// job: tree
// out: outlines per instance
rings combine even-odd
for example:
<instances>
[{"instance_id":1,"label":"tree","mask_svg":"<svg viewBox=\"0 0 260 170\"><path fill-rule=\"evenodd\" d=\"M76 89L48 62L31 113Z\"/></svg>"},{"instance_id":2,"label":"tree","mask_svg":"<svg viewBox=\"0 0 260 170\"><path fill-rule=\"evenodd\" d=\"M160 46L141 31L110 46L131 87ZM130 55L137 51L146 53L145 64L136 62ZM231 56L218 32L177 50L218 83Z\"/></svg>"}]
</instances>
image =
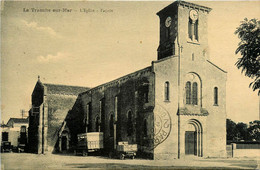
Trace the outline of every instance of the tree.
<instances>
[{"instance_id":1,"label":"tree","mask_svg":"<svg viewBox=\"0 0 260 170\"><path fill-rule=\"evenodd\" d=\"M248 131L249 131L251 138L257 141L260 141L260 121L258 120L256 120L249 123L249 125Z\"/></svg>"},{"instance_id":2,"label":"tree","mask_svg":"<svg viewBox=\"0 0 260 170\"><path fill-rule=\"evenodd\" d=\"M236 136L237 136L236 123L234 122L230 119L226 119L226 126L227 136L227 140L231 140L231 141L235 140Z\"/></svg>"},{"instance_id":3,"label":"tree","mask_svg":"<svg viewBox=\"0 0 260 170\"><path fill-rule=\"evenodd\" d=\"M235 32L238 36L241 41L238 45L238 47L235 52L236 54L240 53L242 56L242 58L238 58L238 60L235 65L236 65L238 69L242 69L241 73L245 73L245 76L247 76L255 80L252 80L254 81L250 83L249 87L252 87L253 91L258 90L258 95L260 95L260 42L260 21L256 19L254 19L248 20L246 17L241 23L241 25L237 28Z\"/></svg>"},{"instance_id":4,"label":"tree","mask_svg":"<svg viewBox=\"0 0 260 170\"><path fill-rule=\"evenodd\" d=\"M249 136L250 137L248 130L248 128L247 124L243 123L244 122L239 122L238 124L237 122L236 129L238 132L238 136L240 139L241 140L250 140Z\"/></svg>"}]
</instances>

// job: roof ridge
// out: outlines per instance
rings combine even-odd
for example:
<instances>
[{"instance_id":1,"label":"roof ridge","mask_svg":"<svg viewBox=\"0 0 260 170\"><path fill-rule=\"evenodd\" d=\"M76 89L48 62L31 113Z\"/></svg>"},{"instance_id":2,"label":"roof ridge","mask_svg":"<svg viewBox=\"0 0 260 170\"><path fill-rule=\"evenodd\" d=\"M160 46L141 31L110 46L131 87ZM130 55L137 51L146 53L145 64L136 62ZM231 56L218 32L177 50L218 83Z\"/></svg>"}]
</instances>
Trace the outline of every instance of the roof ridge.
<instances>
[{"instance_id":1,"label":"roof ridge","mask_svg":"<svg viewBox=\"0 0 260 170\"><path fill-rule=\"evenodd\" d=\"M44 85L48 85L61 86L74 87L88 88L91 88L89 87L82 86L70 85L59 84L47 83L41 83Z\"/></svg>"},{"instance_id":2,"label":"roof ridge","mask_svg":"<svg viewBox=\"0 0 260 170\"><path fill-rule=\"evenodd\" d=\"M153 67L152 66L148 66L148 67L143 68L130 73L125 75L112 80L98 85L92 88L91 88L86 91L79 94L80 95L84 94L92 90L94 90L106 85L110 84L114 82L119 81L122 79L138 73L149 69Z\"/></svg>"}]
</instances>

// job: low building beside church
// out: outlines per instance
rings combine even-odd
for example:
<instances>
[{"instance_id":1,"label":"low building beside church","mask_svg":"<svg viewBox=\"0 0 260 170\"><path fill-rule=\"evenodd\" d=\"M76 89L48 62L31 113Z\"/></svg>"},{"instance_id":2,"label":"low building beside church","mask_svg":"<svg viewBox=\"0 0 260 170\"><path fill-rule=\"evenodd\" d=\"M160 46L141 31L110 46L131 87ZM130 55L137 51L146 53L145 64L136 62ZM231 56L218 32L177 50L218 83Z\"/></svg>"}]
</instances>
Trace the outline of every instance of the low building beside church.
<instances>
[{"instance_id":1,"label":"low building beside church","mask_svg":"<svg viewBox=\"0 0 260 170\"><path fill-rule=\"evenodd\" d=\"M1 146L3 146L3 143L6 142L10 142L12 147L13 151L16 151L19 144L27 144L27 140L28 134L27 135L28 129L28 122L29 122L28 118L10 118L5 126L5 124L2 124L0 127L0 134Z\"/></svg>"}]
</instances>

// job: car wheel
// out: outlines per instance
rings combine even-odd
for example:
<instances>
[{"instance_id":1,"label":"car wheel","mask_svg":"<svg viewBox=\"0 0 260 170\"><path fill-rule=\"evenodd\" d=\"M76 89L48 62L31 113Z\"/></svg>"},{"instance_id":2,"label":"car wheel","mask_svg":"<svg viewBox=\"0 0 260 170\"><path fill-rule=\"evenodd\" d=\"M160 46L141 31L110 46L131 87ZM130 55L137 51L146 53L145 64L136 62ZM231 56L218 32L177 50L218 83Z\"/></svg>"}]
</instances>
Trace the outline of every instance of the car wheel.
<instances>
[{"instance_id":1,"label":"car wheel","mask_svg":"<svg viewBox=\"0 0 260 170\"><path fill-rule=\"evenodd\" d=\"M120 158L122 161L125 157L125 155L123 154L122 155L121 153Z\"/></svg>"},{"instance_id":2,"label":"car wheel","mask_svg":"<svg viewBox=\"0 0 260 170\"><path fill-rule=\"evenodd\" d=\"M113 158L113 153L111 152L109 152L109 158Z\"/></svg>"}]
</instances>

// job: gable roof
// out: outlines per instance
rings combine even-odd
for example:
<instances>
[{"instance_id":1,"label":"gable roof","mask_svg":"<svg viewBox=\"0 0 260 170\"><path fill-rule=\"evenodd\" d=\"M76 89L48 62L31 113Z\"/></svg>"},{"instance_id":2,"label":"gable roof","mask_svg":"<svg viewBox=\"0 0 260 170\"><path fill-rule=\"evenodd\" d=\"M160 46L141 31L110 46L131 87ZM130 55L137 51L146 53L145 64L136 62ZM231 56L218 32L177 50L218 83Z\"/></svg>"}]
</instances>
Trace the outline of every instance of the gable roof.
<instances>
[{"instance_id":1,"label":"gable roof","mask_svg":"<svg viewBox=\"0 0 260 170\"><path fill-rule=\"evenodd\" d=\"M10 118L7 123L8 126L9 122L18 123L29 123L29 119L27 118Z\"/></svg>"},{"instance_id":2,"label":"gable roof","mask_svg":"<svg viewBox=\"0 0 260 170\"><path fill-rule=\"evenodd\" d=\"M44 87L47 88L47 94L56 94L73 95L77 95L90 89L91 88L76 86L61 85L55 84L51 84L43 83Z\"/></svg>"}]
</instances>

